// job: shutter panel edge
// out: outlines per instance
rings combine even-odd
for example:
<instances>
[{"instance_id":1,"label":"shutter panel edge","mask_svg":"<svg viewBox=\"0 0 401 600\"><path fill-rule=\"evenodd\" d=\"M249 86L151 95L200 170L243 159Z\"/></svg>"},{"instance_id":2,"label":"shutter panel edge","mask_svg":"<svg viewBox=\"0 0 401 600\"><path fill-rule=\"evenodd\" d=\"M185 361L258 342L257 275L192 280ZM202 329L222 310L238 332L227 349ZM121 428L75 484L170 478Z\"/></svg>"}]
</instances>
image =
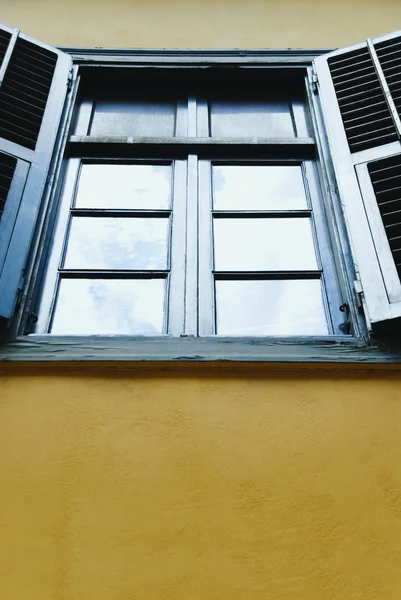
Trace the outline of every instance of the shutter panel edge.
<instances>
[{"instance_id":1,"label":"shutter panel edge","mask_svg":"<svg viewBox=\"0 0 401 600\"><path fill-rule=\"evenodd\" d=\"M17 141L25 142L23 138L11 140L0 136L0 152L17 158L20 183L20 192L9 195L0 225L0 250L3 248L3 257L0 251L0 320L4 324L9 323L14 311L18 293L45 187L67 95L67 85L72 65L71 56L22 34L18 34L17 43L30 44L27 48L37 47L39 53L31 60L30 55L25 53L23 62L18 57L11 81L11 88L17 95L17 100L24 97L23 85L32 81L34 87L38 92L33 91L33 98L37 97L44 107L34 148L32 141L30 149ZM41 52L45 58L51 52L56 58L54 70L46 99L40 86L38 75ZM3 83L7 80L7 75L13 60L12 54L5 73ZM0 103L5 88L0 84ZM18 73L24 73L28 79L18 78ZM5 119L10 113L11 124L13 119L11 110L5 114ZM21 186L21 175L25 171L25 179ZM19 119L15 116L18 132ZM26 106L21 101L19 106ZM36 105L32 102L33 111Z\"/></svg>"}]
</instances>

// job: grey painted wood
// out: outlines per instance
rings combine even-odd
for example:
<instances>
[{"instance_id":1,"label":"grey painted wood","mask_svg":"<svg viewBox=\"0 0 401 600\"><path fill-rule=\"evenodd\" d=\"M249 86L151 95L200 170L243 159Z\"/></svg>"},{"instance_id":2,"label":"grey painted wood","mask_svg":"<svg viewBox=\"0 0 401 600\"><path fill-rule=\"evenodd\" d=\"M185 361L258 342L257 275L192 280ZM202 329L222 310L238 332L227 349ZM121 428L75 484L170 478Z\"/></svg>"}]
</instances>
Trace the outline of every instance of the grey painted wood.
<instances>
[{"instance_id":1,"label":"grey painted wood","mask_svg":"<svg viewBox=\"0 0 401 600\"><path fill-rule=\"evenodd\" d=\"M401 307L397 312L388 300L387 292L377 257L374 239L367 220L363 201L350 152L328 64L328 58L334 55L343 54L360 47L367 47L365 43L327 56L320 57L314 62L319 84L318 87L324 126L327 133L338 190L345 216L357 273L359 274L368 311L368 318L372 323L384 321L401 316Z\"/></svg>"},{"instance_id":2,"label":"grey painted wood","mask_svg":"<svg viewBox=\"0 0 401 600\"><path fill-rule=\"evenodd\" d=\"M383 365L401 365L401 353L399 348L391 349L380 343L368 343L364 340L352 340L337 336L326 338L289 338L285 339L263 338L172 338L167 336L154 338L133 338L122 336L66 337L44 336L25 336L7 344L0 345L0 362L30 362L34 363L53 362L151 362L216 362L225 363L249 362L299 364L312 363Z\"/></svg>"},{"instance_id":3,"label":"grey painted wood","mask_svg":"<svg viewBox=\"0 0 401 600\"><path fill-rule=\"evenodd\" d=\"M19 30L15 29L12 34L5 54L0 68L0 88L2 84L12 55L15 47L15 45L19 35Z\"/></svg>"},{"instance_id":4,"label":"grey painted wood","mask_svg":"<svg viewBox=\"0 0 401 600\"><path fill-rule=\"evenodd\" d=\"M44 191L55 144L67 94L67 85L72 63L70 56L19 33L19 37L56 54L57 62L35 150L30 156L31 165L27 176L23 194L19 202L18 216L16 219L0 279L0 316L6 319L10 319L14 309L23 271L27 258ZM12 153L16 158L27 160L26 149L14 143ZM10 145L6 140L0 139L0 150L9 151Z\"/></svg>"},{"instance_id":5,"label":"grey painted wood","mask_svg":"<svg viewBox=\"0 0 401 600\"><path fill-rule=\"evenodd\" d=\"M84 66L111 66L144 65L148 64L157 65L198 66L204 66L220 64L225 64L242 66L246 65L253 66L273 66L297 68L303 68L310 65L313 59L321 55L332 51L332 49L240 49L160 49L129 49L66 47L59 47L61 51L70 54L76 64Z\"/></svg>"},{"instance_id":6,"label":"grey painted wood","mask_svg":"<svg viewBox=\"0 0 401 600\"><path fill-rule=\"evenodd\" d=\"M208 336L215 333L214 322L215 309L214 304L213 254L212 211L212 167L211 162L203 160L199 162L199 307L199 336Z\"/></svg>"},{"instance_id":7,"label":"grey painted wood","mask_svg":"<svg viewBox=\"0 0 401 600\"><path fill-rule=\"evenodd\" d=\"M186 254L185 285L185 319L184 334L188 336L198 336L198 232L198 160L196 155L189 154L188 159L187 196Z\"/></svg>"},{"instance_id":8,"label":"grey painted wood","mask_svg":"<svg viewBox=\"0 0 401 600\"><path fill-rule=\"evenodd\" d=\"M168 316L168 326L167 330L169 334L178 337L183 334L184 330L185 284L185 266L186 258L185 254L186 236L186 216L187 170L187 161L180 161L178 160L174 162L173 186L173 198L171 246L170 250L171 262L171 271L169 281Z\"/></svg>"}]
</instances>

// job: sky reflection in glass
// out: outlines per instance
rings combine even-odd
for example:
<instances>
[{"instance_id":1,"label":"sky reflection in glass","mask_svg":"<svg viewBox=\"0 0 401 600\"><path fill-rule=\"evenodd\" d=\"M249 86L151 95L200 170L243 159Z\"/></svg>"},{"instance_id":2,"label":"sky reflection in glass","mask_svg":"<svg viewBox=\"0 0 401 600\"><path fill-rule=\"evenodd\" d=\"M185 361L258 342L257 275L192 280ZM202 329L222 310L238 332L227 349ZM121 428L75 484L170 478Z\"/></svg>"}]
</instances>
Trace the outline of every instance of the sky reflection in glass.
<instances>
[{"instance_id":1,"label":"sky reflection in glass","mask_svg":"<svg viewBox=\"0 0 401 600\"><path fill-rule=\"evenodd\" d=\"M216 281L217 334L230 336L299 335L327 335L328 331L322 297L321 282L317 280L262 280L258 281Z\"/></svg>"},{"instance_id":2,"label":"sky reflection in glass","mask_svg":"<svg viewBox=\"0 0 401 600\"><path fill-rule=\"evenodd\" d=\"M169 218L147 218L73 217L69 237L64 267L68 269L114 269L161 270L167 268L167 251Z\"/></svg>"},{"instance_id":3,"label":"sky reflection in glass","mask_svg":"<svg viewBox=\"0 0 401 600\"><path fill-rule=\"evenodd\" d=\"M80 175L78 191L75 204L76 208L115 209L169 209L171 202L171 167L167 165L138 165L116 164L83 164Z\"/></svg>"},{"instance_id":4,"label":"sky reflection in glass","mask_svg":"<svg viewBox=\"0 0 401 600\"><path fill-rule=\"evenodd\" d=\"M296 165L288 166L281 166L237 165L235 166L213 166L213 209L218 210L300 210L308 208L306 199L301 167Z\"/></svg>"},{"instance_id":5,"label":"sky reflection in glass","mask_svg":"<svg viewBox=\"0 0 401 600\"><path fill-rule=\"evenodd\" d=\"M107 335L111 334L132 335L144 335L148 336L159 335L163 333L165 280L159 279L144 280L92 279L61 279L59 287L51 333L61 335Z\"/></svg>"},{"instance_id":6,"label":"sky reflection in glass","mask_svg":"<svg viewBox=\"0 0 401 600\"><path fill-rule=\"evenodd\" d=\"M304 218L273 218L269 219L261 218L220 218L214 219L215 269L223 271L230 271L313 270L317 269L317 264L311 228L310 219Z\"/></svg>"}]
</instances>

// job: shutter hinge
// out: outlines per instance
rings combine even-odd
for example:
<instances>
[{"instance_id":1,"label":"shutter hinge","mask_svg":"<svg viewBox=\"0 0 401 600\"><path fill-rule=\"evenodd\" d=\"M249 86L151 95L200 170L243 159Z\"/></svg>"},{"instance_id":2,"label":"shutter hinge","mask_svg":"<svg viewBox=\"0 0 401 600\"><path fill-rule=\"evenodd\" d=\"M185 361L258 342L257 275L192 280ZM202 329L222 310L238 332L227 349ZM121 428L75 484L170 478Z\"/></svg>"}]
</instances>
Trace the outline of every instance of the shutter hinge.
<instances>
[{"instance_id":1,"label":"shutter hinge","mask_svg":"<svg viewBox=\"0 0 401 600\"><path fill-rule=\"evenodd\" d=\"M33 325L37 323L38 319L38 316L34 313L29 313L26 323L25 328L26 334L27 334L31 333L32 327Z\"/></svg>"},{"instance_id":2,"label":"shutter hinge","mask_svg":"<svg viewBox=\"0 0 401 600\"><path fill-rule=\"evenodd\" d=\"M344 335L349 335L351 332L351 322L349 318L350 312L350 308L348 303L343 303L339 308L340 312L344 313L346 318L344 322L339 325L339 328Z\"/></svg>"},{"instance_id":3,"label":"shutter hinge","mask_svg":"<svg viewBox=\"0 0 401 600\"><path fill-rule=\"evenodd\" d=\"M359 311L362 315L364 312L364 295L362 286L359 280L355 280L354 283L354 287L356 295L358 312Z\"/></svg>"},{"instance_id":4,"label":"shutter hinge","mask_svg":"<svg viewBox=\"0 0 401 600\"><path fill-rule=\"evenodd\" d=\"M15 306L16 310L20 308L22 303L23 295L24 283L24 279L25 278L21 277L17 288L17 293Z\"/></svg>"},{"instance_id":5,"label":"shutter hinge","mask_svg":"<svg viewBox=\"0 0 401 600\"><path fill-rule=\"evenodd\" d=\"M71 68L69 72L66 85L67 85L67 93L69 93L70 92L72 88L73 78L73 69Z\"/></svg>"},{"instance_id":6,"label":"shutter hinge","mask_svg":"<svg viewBox=\"0 0 401 600\"><path fill-rule=\"evenodd\" d=\"M312 90L314 94L318 94L318 79L317 74L313 69L312 73L312 77L311 80Z\"/></svg>"}]
</instances>

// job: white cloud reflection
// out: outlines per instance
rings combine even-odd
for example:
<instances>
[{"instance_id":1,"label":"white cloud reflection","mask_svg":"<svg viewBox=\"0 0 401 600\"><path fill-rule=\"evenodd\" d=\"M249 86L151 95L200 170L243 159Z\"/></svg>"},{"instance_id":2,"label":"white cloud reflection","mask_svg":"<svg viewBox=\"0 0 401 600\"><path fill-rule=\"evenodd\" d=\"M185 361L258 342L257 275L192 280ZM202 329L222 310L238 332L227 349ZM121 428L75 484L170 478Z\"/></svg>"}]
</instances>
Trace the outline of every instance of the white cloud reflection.
<instances>
[{"instance_id":1,"label":"white cloud reflection","mask_svg":"<svg viewBox=\"0 0 401 600\"><path fill-rule=\"evenodd\" d=\"M107 335L111 334L142 335L152 336L163 333L163 316L165 288L165 280L159 279L148 280L86 279L62 279L59 288L54 319L51 330L51 334L68 335Z\"/></svg>"},{"instance_id":2,"label":"white cloud reflection","mask_svg":"<svg viewBox=\"0 0 401 600\"><path fill-rule=\"evenodd\" d=\"M136 269L140 270L151 269L155 270L167 268L167 251L168 229L169 220L165 218L112 218L111 217L73 217L65 260L65 268L72 269Z\"/></svg>"},{"instance_id":3,"label":"white cloud reflection","mask_svg":"<svg viewBox=\"0 0 401 600\"><path fill-rule=\"evenodd\" d=\"M171 201L171 167L167 165L110 164L83 164L81 171L78 192L76 200L76 208L139 209L166 209L170 207Z\"/></svg>"},{"instance_id":4,"label":"white cloud reflection","mask_svg":"<svg viewBox=\"0 0 401 600\"><path fill-rule=\"evenodd\" d=\"M322 297L321 284L319 280L262 280L258 281L216 281L217 331L218 335L247 336L327 335L328 331Z\"/></svg>"},{"instance_id":5,"label":"white cloud reflection","mask_svg":"<svg viewBox=\"0 0 401 600\"><path fill-rule=\"evenodd\" d=\"M219 270L249 271L266 270L316 270L317 265L310 220L305 218L249 218L245 219L237 218L214 219L215 264L215 268Z\"/></svg>"},{"instance_id":6,"label":"white cloud reflection","mask_svg":"<svg viewBox=\"0 0 401 600\"><path fill-rule=\"evenodd\" d=\"M236 165L238 166L213 166L213 205L215 210L299 210L307 208L307 204L301 167L296 165L282 166Z\"/></svg>"}]
</instances>

